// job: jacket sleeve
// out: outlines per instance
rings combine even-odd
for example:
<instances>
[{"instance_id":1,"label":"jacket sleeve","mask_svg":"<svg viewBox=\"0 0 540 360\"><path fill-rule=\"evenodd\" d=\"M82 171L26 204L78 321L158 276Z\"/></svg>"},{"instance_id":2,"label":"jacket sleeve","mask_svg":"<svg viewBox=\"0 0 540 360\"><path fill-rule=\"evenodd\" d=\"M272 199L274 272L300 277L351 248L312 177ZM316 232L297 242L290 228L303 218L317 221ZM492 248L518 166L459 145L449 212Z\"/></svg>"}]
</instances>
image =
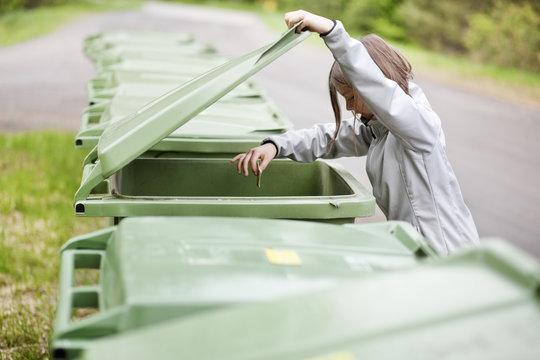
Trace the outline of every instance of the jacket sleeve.
<instances>
[{"instance_id":1,"label":"jacket sleeve","mask_svg":"<svg viewBox=\"0 0 540 360\"><path fill-rule=\"evenodd\" d=\"M278 151L276 157L286 157L301 162L310 162L320 158L334 158L350 156L362 156L367 154L372 137L367 128L362 123L351 118L342 121L339 132L334 143L332 144L335 128L335 123L322 124L318 124L309 129L289 131L281 135L271 136L262 142L271 142L275 144Z\"/></svg>"},{"instance_id":2,"label":"jacket sleeve","mask_svg":"<svg viewBox=\"0 0 540 360\"><path fill-rule=\"evenodd\" d=\"M377 119L409 149L422 152L431 152L440 135L441 125L439 117L432 109L424 95L418 87L409 92L411 96L407 95L396 82L385 77L380 69L370 56L363 44L359 41L351 38L345 30L342 24L338 21L334 29L327 35L323 37L326 44L339 64L343 72L364 102L374 114Z\"/></svg>"}]
</instances>

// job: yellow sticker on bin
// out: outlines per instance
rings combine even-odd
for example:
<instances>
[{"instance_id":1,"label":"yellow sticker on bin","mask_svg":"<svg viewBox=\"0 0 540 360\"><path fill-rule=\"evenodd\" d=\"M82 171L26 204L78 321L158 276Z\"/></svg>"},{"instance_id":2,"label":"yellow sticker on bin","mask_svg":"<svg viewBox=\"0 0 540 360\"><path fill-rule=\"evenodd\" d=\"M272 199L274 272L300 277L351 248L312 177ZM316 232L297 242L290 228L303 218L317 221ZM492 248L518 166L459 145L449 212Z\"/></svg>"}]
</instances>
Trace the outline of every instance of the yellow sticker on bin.
<instances>
[{"instance_id":1,"label":"yellow sticker on bin","mask_svg":"<svg viewBox=\"0 0 540 360\"><path fill-rule=\"evenodd\" d=\"M271 264L282 265L291 265L298 266L302 264L302 262L296 251L292 250L278 250L270 248L266 248L265 251L266 256L268 260Z\"/></svg>"}]
</instances>

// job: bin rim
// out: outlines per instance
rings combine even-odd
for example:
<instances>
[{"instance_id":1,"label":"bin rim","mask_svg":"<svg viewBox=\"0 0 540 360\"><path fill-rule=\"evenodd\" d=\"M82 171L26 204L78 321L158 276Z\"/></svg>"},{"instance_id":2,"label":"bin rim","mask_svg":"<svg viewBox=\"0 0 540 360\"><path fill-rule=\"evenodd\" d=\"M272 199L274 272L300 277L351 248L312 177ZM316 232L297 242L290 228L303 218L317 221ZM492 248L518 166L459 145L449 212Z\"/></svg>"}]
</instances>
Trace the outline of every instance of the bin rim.
<instances>
[{"instance_id":1,"label":"bin rim","mask_svg":"<svg viewBox=\"0 0 540 360\"><path fill-rule=\"evenodd\" d=\"M284 33L277 41L238 58L234 59L203 74L157 98L134 113L108 127L99 140L97 147L97 154L101 167L102 177L107 178L156 144L176 129L180 127L252 75L295 46L309 36L308 32L297 34L295 30L297 25Z\"/></svg>"}]
</instances>

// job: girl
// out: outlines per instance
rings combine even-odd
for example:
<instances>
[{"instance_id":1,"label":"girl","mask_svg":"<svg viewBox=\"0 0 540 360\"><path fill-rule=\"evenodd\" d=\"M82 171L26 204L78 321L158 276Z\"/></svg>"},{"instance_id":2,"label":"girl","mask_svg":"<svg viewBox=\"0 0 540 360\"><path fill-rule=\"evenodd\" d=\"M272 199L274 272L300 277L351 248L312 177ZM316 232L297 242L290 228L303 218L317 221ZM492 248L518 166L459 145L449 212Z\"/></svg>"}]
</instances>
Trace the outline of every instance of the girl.
<instances>
[{"instance_id":1,"label":"girl","mask_svg":"<svg viewBox=\"0 0 540 360\"><path fill-rule=\"evenodd\" d=\"M289 28L300 21L297 31L307 30L319 33L335 58L329 77L330 97L335 116L335 124L321 124L307 130L292 131L265 139L261 145L233 158L230 162L237 162L238 173L248 176L248 166L257 176L257 160L261 159L260 169L261 173L274 157L287 157L297 161L309 162L319 158L334 158L344 156L367 156L366 169L378 205L389 220L399 220L411 223L433 246L441 254L448 254L464 246L478 242L478 234L470 212L463 200L458 183L445 152L445 139L439 118L418 86L412 82L412 70L408 61L394 48L376 35L368 35L357 41L349 36L341 23L300 10L285 14L285 21ZM345 98L347 110L352 111L354 117L342 122L336 92Z\"/></svg>"}]
</instances>

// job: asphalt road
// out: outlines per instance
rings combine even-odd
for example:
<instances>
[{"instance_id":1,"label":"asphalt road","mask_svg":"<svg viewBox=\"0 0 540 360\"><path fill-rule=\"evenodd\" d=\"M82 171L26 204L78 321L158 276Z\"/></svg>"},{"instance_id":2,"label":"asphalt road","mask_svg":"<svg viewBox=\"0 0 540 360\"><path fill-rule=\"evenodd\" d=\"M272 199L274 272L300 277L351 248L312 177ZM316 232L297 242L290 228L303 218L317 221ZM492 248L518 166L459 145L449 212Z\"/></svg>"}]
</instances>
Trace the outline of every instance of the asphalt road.
<instances>
[{"instance_id":1,"label":"asphalt road","mask_svg":"<svg viewBox=\"0 0 540 360\"><path fill-rule=\"evenodd\" d=\"M277 34L266 27L254 14L165 3L149 3L141 9L106 13L84 18L43 37L0 49L0 131L7 132L44 129L78 130L80 113L86 105L85 82L95 75L95 70L81 51L84 37L106 30L119 29L137 29L192 33L198 41L213 45L221 54L231 57L238 56L262 46L276 39ZM420 77L415 80L422 86L432 105L442 119L447 141L447 152L460 182L465 199L471 210L482 238L495 237L503 238L534 255L540 257L540 163L540 109L520 106ZM308 127L315 123L333 121L326 85L328 71L333 58L325 48L303 43L256 75L253 79L266 90L269 96L297 128ZM350 158L338 160L365 185L369 187L362 159ZM375 216L361 221L379 221L385 219L378 211Z\"/></svg>"}]
</instances>

